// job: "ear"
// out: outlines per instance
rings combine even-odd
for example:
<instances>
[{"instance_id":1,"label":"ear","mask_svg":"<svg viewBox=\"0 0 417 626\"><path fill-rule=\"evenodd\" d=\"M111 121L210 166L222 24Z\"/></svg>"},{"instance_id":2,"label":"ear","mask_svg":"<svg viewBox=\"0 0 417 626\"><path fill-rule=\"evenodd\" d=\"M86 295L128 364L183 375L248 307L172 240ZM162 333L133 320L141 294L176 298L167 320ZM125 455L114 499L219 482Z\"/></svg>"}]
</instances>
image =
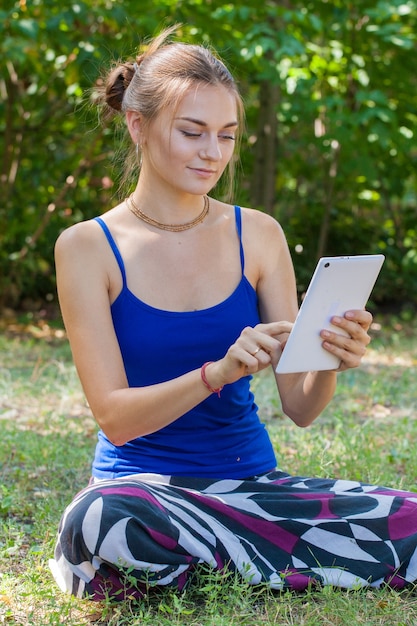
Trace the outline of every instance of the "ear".
<instances>
[{"instance_id":1,"label":"ear","mask_svg":"<svg viewBox=\"0 0 417 626\"><path fill-rule=\"evenodd\" d=\"M134 111L128 110L126 113L126 121L129 133L134 144L142 144L142 118L141 114Z\"/></svg>"}]
</instances>

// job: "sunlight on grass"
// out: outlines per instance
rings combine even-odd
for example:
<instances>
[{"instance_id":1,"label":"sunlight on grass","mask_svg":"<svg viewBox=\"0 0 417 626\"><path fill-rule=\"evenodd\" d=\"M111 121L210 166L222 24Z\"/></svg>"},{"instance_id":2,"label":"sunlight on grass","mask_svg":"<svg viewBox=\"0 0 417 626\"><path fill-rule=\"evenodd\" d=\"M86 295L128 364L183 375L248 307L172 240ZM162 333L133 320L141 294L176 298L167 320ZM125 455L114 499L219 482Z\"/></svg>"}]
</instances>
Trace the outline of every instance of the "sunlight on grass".
<instances>
[{"instance_id":1,"label":"sunlight on grass","mask_svg":"<svg viewBox=\"0 0 417 626\"><path fill-rule=\"evenodd\" d=\"M88 482L97 429L83 395L67 344L59 329L37 331L22 324L16 328L9 328L0 338L0 429L2 441L0 454L0 624L37 626L60 625L78 626L92 624L112 626L134 625L189 626L273 626L411 625L417 623L417 601L413 589L398 593L391 590L340 591L330 587L300 594L272 592L264 587L254 588L242 583L237 576L205 571L197 572L186 591L180 594L166 589L158 593L154 591L140 601L115 604L109 602L93 603L73 599L60 593L51 577L46 563L52 554L59 518L66 504ZM262 419L267 423L282 469L298 475L341 477L412 489L417 487L417 462L414 443L417 439L417 387L416 383L417 343L416 326L386 319L381 327L374 328L374 340L361 368L341 374L335 399L309 429L299 429L283 416L270 374L262 374L253 380Z\"/></svg>"}]
</instances>

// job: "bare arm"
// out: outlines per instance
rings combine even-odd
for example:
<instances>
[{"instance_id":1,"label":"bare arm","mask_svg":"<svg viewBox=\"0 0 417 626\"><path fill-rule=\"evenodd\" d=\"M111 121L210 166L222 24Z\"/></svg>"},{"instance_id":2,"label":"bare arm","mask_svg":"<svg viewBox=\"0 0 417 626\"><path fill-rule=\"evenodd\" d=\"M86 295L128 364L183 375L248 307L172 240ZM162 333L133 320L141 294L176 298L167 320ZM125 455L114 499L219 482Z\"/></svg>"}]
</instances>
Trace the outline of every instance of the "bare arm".
<instances>
[{"instance_id":1,"label":"bare arm","mask_svg":"<svg viewBox=\"0 0 417 626\"><path fill-rule=\"evenodd\" d=\"M230 351L244 366L247 372L254 373L272 365L275 369L287 337L298 310L296 287L293 267L285 237L277 223L267 216L263 216L264 224L259 224L261 230L259 232L254 222L250 222L251 240L261 242L263 246L255 245L253 253L261 262L261 272L257 284L262 324L254 329L247 329ZM317 418L333 397L336 386L337 371L326 371L275 375L283 410L296 424L302 427L308 426ZM358 366L370 340L367 331L373 318L367 311L353 311L347 313L345 318L333 318L333 324L347 331L350 337L345 337L335 332L322 332L323 346L342 360L339 371ZM217 370L220 374L216 379L216 370L212 373L215 382L219 384L225 379L221 376L221 362ZM236 353L239 346L241 351Z\"/></svg>"},{"instance_id":2,"label":"bare arm","mask_svg":"<svg viewBox=\"0 0 417 626\"><path fill-rule=\"evenodd\" d=\"M337 380L337 371L323 371L281 375L275 374L284 412L298 425L304 427L309 425L317 418L333 397ZM268 321L272 319L288 319L293 322L298 309L295 283L292 262L286 245L282 244L279 260L276 254L268 259L258 290L263 320ZM350 337L345 337L337 333L322 332L323 347L342 359L339 371L358 366L370 340L367 331L373 318L367 311L355 311L347 314L351 318L334 318L333 323L346 331ZM286 294L283 302L282 293ZM274 369L277 363L273 360ZM274 257L277 261L274 265Z\"/></svg>"},{"instance_id":3,"label":"bare arm","mask_svg":"<svg viewBox=\"0 0 417 626\"><path fill-rule=\"evenodd\" d=\"M109 274L112 270L106 242L95 224L86 222L64 232L57 241L55 253L59 300L76 367L86 396L96 420L107 436L116 445L121 445L129 440L155 431L169 424L209 396L210 392L201 381L200 370L196 370L168 382L141 388L129 388L119 347L112 323L109 296Z\"/></svg>"}]
</instances>

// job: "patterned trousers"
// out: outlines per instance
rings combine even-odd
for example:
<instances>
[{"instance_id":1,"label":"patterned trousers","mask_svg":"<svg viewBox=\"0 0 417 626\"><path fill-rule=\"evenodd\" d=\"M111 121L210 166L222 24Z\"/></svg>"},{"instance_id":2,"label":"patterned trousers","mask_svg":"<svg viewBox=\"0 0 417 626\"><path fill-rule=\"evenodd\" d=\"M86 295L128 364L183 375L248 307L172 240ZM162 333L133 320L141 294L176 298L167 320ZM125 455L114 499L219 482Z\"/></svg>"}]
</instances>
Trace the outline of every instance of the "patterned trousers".
<instances>
[{"instance_id":1,"label":"patterned trousers","mask_svg":"<svg viewBox=\"0 0 417 626\"><path fill-rule=\"evenodd\" d=\"M250 584L267 583L271 588L302 590L312 584L333 585L344 588L388 585L401 588L417 579L417 494L345 480L294 477L279 470L262 476L244 480L228 479L219 480L143 474L96 482L79 493L65 511L60 524L54 559L50 561L51 569L60 588L74 595L99 600L106 596L117 598L144 594L150 585L170 585L182 590L190 573L201 563L217 570L237 571Z\"/></svg>"}]
</instances>

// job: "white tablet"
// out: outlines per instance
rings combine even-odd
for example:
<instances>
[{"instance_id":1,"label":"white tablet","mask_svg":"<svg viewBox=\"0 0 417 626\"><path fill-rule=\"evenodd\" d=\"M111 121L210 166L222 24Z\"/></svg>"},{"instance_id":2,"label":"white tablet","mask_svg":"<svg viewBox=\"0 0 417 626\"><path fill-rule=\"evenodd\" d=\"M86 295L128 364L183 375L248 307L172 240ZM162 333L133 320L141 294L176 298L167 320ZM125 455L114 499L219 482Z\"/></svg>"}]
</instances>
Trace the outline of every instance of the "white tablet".
<instances>
[{"instance_id":1,"label":"white tablet","mask_svg":"<svg viewBox=\"0 0 417 626\"><path fill-rule=\"evenodd\" d=\"M366 305L385 258L383 254L342 257L323 257L319 261L276 369L276 373L288 373L337 369L340 364L339 359L324 349L321 345L323 341L319 334L322 329L330 329L344 335L344 332L330 323L330 319L335 315L342 316L350 309L363 309Z\"/></svg>"}]
</instances>

